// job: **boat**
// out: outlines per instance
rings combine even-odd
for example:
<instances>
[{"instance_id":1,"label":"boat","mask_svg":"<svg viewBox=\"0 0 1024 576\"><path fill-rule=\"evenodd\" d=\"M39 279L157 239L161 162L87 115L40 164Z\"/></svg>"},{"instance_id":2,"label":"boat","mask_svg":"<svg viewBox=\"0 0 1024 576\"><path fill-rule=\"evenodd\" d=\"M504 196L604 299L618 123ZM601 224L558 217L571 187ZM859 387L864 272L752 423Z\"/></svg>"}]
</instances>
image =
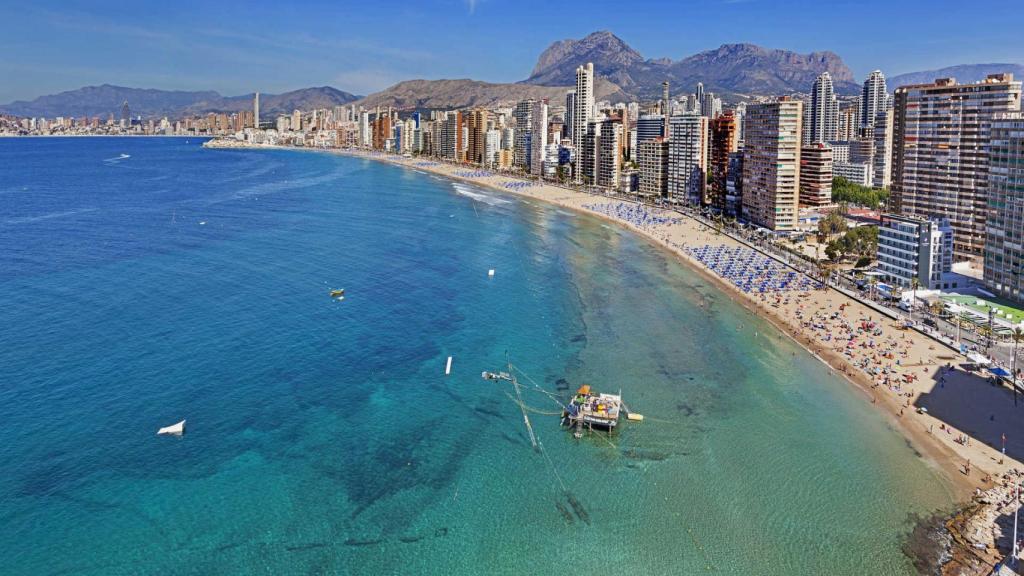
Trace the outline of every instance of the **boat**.
<instances>
[{"instance_id":1,"label":"boat","mask_svg":"<svg viewBox=\"0 0 1024 576\"><path fill-rule=\"evenodd\" d=\"M172 425L160 428L157 433L157 435L171 435L180 436L184 434L185 430L185 426L186 420L181 421Z\"/></svg>"},{"instance_id":2,"label":"boat","mask_svg":"<svg viewBox=\"0 0 1024 576\"><path fill-rule=\"evenodd\" d=\"M344 289L338 289L334 290L331 290L330 293L331 298L342 300L344 299L345 291Z\"/></svg>"}]
</instances>

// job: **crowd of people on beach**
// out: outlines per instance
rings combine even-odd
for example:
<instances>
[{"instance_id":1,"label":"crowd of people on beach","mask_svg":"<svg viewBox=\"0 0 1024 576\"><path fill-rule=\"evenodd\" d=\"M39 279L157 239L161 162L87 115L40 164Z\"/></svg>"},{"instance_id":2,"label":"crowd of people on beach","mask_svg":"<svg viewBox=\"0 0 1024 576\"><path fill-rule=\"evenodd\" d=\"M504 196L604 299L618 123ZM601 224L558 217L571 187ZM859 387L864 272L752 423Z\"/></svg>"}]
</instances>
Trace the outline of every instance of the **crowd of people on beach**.
<instances>
[{"instance_id":1,"label":"crowd of people on beach","mask_svg":"<svg viewBox=\"0 0 1024 576\"><path fill-rule=\"evenodd\" d=\"M638 228L647 230L655 226L671 225L678 223L681 219L677 217L664 216L652 211L641 205L621 202L607 203L583 204L584 208L611 218L623 221Z\"/></svg>"},{"instance_id":2,"label":"crowd of people on beach","mask_svg":"<svg viewBox=\"0 0 1024 576\"><path fill-rule=\"evenodd\" d=\"M461 170L453 173L455 177L472 179L481 178L485 178L491 176L491 172L484 170Z\"/></svg>"},{"instance_id":3,"label":"crowd of people on beach","mask_svg":"<svg viewBox=\"0 0 1024 576\"><path fill-rule=\"evenodd\" d=\"M538 182L530 181L507 181L500 184L505 188L509 190L520 190L533 187L540 185Z\"/></svg>"},{"instance_id":4,"label":"crowd of people on beach","mask_svg":"<svg viewBox=\"0 0 1024 576\"><path fill-rule=\"evenodd\" d=\"M749 248L706 244L702 246L688 247L690 246L676 246L701 263L708 269L746 293L784 292L793 290L806 291L818 288L820 284L780 263Z\"/></svg>"}]
</instances>

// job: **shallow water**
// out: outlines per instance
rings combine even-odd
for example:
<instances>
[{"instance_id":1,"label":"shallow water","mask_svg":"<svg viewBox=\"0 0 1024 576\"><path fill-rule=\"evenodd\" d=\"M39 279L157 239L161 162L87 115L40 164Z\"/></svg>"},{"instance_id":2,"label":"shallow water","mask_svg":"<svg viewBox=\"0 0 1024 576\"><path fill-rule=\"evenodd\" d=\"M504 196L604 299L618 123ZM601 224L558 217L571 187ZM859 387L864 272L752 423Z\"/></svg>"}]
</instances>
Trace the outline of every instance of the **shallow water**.
<instances>
[{"instance_id":1,"label":"shallow water","mask_svg":"<svg viewBox=\"0 0 1024 576\"><path fill-rule=\"evenodd\" d=\"M910 574L912 566L900 551L912 515L951 505L941 479L857 392L786 338L640 238L591 218L371 161L290 151L203 150L199 139L0 139L0 287L7 303L0 311L0 549L11 574L266 573L519 574L569 570L664 574ZM610 438L593 436L578 442L557 426L557 405L541 393L525 393L544 454L533 452L509 387L481 380L480 371L502 369L507 350L526 383L557 393L585 382L605 391L622 390L628 405L647 417ZM188 433L181 439L154 436L156 428L188 418ZM328 289L345 287L345 301L330 300ZM454 356L452 376L443 376L448 355Z\"/></svg>"}]
</instances>

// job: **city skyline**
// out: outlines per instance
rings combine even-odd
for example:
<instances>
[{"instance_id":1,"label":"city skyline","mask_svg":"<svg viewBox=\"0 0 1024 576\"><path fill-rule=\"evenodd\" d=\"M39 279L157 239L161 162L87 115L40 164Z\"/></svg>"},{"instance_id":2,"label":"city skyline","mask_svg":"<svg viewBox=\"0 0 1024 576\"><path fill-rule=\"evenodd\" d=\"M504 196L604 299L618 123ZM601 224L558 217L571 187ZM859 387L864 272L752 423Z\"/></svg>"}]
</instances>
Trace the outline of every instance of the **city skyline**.
<instances>
[{"instance_id":1,"label":"city skyline","mask_svg":"<svg viewBox=\"0 0 1024 576\"><path fill-rule=\"evenodd\" d=\"M838 54L860 80L876 68L892 75L962 64L1024 61L1024 56L1011 27L1000 25L1019 14L1017 7L994 8L980 14L961 4L911 2L892 8L877 2L829 6L829 21L857 33L845 35L829 33L835 26L814 26L822 10L808 2L792 0L782 4L740 0L682 3L638 2L611 18L602 1L579 10L566 3L557 11L574 14L573 19L557 18L551 6L486 0L442 0L426 3L395 1L375 4L373 11L354 3L330 4L313 0L286 7L259 2L238 4L123 7L110 3L43 2L30 7L0 6L0 18L32 24L10 28L0 41L0 49L18 56L0 61L0 70L10 81L0 86L0 103L104 83L143 88L218 91L225 94L245 94L258 88L272 94L307 86L328 84L353 93L368 94L407 79L469 78L491 82L514 82L527 78L539 54L553 42L568 38L580 38L596 30L610 30L647 58L681 58L728 43L749 43L803 53L829 51ZM482 47L467 59L465 49L468 44ZM501 29L517 31L503 43ZM731 26L698 25L726 20ZM878 19L880 9L895 17ZM309 32L309 21L316 20L316 32ZM657 22L646 16L657 11Z\"/></svg>"}]
</instances>

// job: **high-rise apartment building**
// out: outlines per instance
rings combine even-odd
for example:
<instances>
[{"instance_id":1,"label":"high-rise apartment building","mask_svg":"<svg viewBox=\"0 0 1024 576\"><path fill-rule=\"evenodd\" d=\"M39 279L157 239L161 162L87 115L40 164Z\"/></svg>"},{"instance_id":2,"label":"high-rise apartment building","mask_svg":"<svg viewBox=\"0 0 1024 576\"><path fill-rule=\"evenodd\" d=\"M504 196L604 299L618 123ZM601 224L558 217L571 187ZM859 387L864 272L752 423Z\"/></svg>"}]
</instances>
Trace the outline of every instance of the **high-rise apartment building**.
<instances>
[{"instance_id":1,"label":"high-rise apartment building","mask_svg":"<svg viewBox=\"0 0 1024 576\"><path fill-rule=\"evenodd\" d=\"M679 204L707 203L706 193L707 189L706 183L709 147L708 128L708 117L694 113L673 116L670 121L669 156L668 179L668 197L671 202Z\"/></svg>"},{"instance_id":2,"label":"high-rise apartment building","mask_svg":"<svg viewBox=\"0 0 1024 576\"><path fill-rule=\"evenodd\" d=\"M800 160L800 175L799 204L816 207L828 205L831 201L833 170L832 150L829 145L821 142L804 144L801 149Z\"/></svg>"},{"instance_id":3,"label":"high-rise apartment building","mask_svg":"<svg viewBox=\"0 0 1024 576\"><path fill-rule=\"evenodd\" d=\"M860 103L860 119L862 128L874 128L877 115L887 109L888 103L888 95L885 76L878 69L869 74L863 85Z\"/></svg>"},{"instance_id":4,"label":"high-rise apartment building","mask_svg":"<svg viewBox=\"0 0 1024 576\"><path fill-rule=\"evenodd\" d=\"M254 116L254 128L259 129L260 127L260 96L258 90L254 95L254 104L253 102L254 110L253 112Z\"/></svg>"},{"instance_id":5,"label":"high-rise apartment building","mask_svg":"<svg viewBox=\"0 0 1024 576\"><path fill-rule=\"evenodd\" d=\"M533 110L531 115L529 171L532 175L543 176L543 167L548 141L547 142L548 130L548 104L546 99L539 101L534 101Z\"/></svg>"},{"instance_id":6,"label":"high-rise apartment building","mask_svg":"<svg viewBox=\"0 0 1024 576\"><path fill-rule=\"evenodd\" d=\"M810 119L809 142L829 142L837 139L838 119L838 101L834 91L831 75L826 71L817 77L812 89Z\"/></svg>"},{"instance_id":7,"label":"high-rise apartment building","mask_svg":"<svg viewBox=\"0 0 1024 576\"><path fill-rule=\"evenodd\" d=\"M667 193L668 170L668 141L664 138L659 137L639 142L637 146L637 159L640 173L639 194L647 198L662 197Z\"/></svg>"},{"instance_id":8,"label":"high-rise apartment building","mask_svg":"<svg viewBox=\"0 0 1024 576\"><path fill-rule=\"evenodd\" d=\"M576 94L575 90L569 90L566 95L566 109L564 119L564 136L571 141L573 141L574 118Z\"/></svg>"},{"instance_id":9,"label":"high-rise apartment building","mask_svg":"<svg viewBox=\"0 0 1024 576\"><path fill-rule=\"evenodd\" d=\"M481 164L485 162L484 158L485 154L485 136L488 126L489 113L485 110L481 109L473 109L466 115L467 119L468 136L467 149L467 162Z\"/></svg>"},{"instance_id":10,"label":"high-rise apartment building","mask_svg":"<svg viewBox=\"0 0 1024 576\"><path fill-rule=\"evenodd\" d=\"M666 137L665 127L666 119L662 114L647 114L639 117L636 124L637 144L650 140Z\"/></svg>"},{"instance_id":11,"label":"high-rise apartment building","mask_svg":"<svg viewBox=\"0 0 1024 576\"><path fill-rule=\"evenodd\" d=\"M744 122L744 133L742 199L743 215L755 224L776 231L791 231L797 229L798 217L798 194L800 187L800 158L803 102L783 97L776 102L748 105Z\"/></svg>"},{"instance_id":12,"label":"high-rise apartment building","mask_svg":"<svg viewBox=\"0 0 1024 576\"><path fill-rule=\"evenodd\" d=\"M1016 113L993 119L990 130L990 159L987 202L988 208L984 254L984 280L991 291L1000 296L1024 303L1024 117Z\"/></svg>"},{"instance_id":13,"label":"high-rise apartment building","mask_svg":"<svg viewBox=\"0 0 1024 576\"><path fill-rule=\"evenodd\" d=\"M521 168L525 170L528 169L530 160L530 148L531 132L533 124L533 118L536 101L531 99L518 102L513 110L512 114L516 124L515 129L513 153L513 166Z\"/></svg>"},{"instance_id":14,"label":"high-rise apartment building","mask_svg":"<svg viewBox=\"0 0 1024 576\"><path fill-rule=\"evenodd\" d=\"M1021 111L1021 83L1013 80L1012 74L992 74L982 82L960 85L953 79L940 79L933 83L900 87L895 91L895 112L893 124L892 183L892 209L900 213L931 219L949 219L954 231L954 256L957 260L981 262L986 234L985 223L988 210L989 159L988 148L989 130L995 115Z\"/></svg>"},{"instance_id":15,"label":"high-rise apartment building","mask_svg":"<svg viewBox=\"0 0 1024 576\"><path fill-rule=\"evenodd\" d=\"M618 189L620 182L622 141L623 135L622 131L623 127L621 121L613 119L608 119L601 122L600 132L597 137L596 172L596 184L602 188L611 189Z\"/></svg>"},{"instance_id":16,"label":"high-rise apartment building","mask_svg":"<svg viewBox=\"0 0 1024 576\"><path fill-rule=\"evenodd\" d=\"M891 184L891 162L893 143L893 122L894 112L889 109L876 113L872 135L874 143L874 153L872 171L872 187L877 188L888 188Z\"/></svg>"},{"instance_id":17,"label":"high-rise apartment building","mask_svg":"<svg viewBox=\"0 0 1024 576\"><path fill-rule=\"evenodd\" d=\"M878 271L883 274L883 279L902 287L911 287L914 278L918 279L921 289L931 289L943 288L943 277L952 270L952 228L947 220L932 220L889 214L882 214L879 228L877 257L878 261Z\"/></svg>"},{"instance_id":18,"label":"high-rise apartment building","mask_svg":"<svg viewBox=\"0 0 1024 576\"><path fill-rule=\"evenodd\" d=\"M582 66L578 67L576 71L576 86L574 102L572 137L573 147L578 151L582 149L585 136L593 113L594 101L594 68L592 62ZM576 182L580 181L580 171L576 170Z\"/></svg>"},{"instance_id":19,"label":"high-rise apartment building","mask_svg":"<svg viewBox=\"0 0 1024 576\"><path fill-rule=\"evenodd\" d=\"M738 142L738 127L736 117L733 111L729 110L714 118L710 124L710 150L709 167L711 178L708 196L710 206L720 210L726 210L727 182L730 155L737 150Z\"/></svg>"}]
</instances>

